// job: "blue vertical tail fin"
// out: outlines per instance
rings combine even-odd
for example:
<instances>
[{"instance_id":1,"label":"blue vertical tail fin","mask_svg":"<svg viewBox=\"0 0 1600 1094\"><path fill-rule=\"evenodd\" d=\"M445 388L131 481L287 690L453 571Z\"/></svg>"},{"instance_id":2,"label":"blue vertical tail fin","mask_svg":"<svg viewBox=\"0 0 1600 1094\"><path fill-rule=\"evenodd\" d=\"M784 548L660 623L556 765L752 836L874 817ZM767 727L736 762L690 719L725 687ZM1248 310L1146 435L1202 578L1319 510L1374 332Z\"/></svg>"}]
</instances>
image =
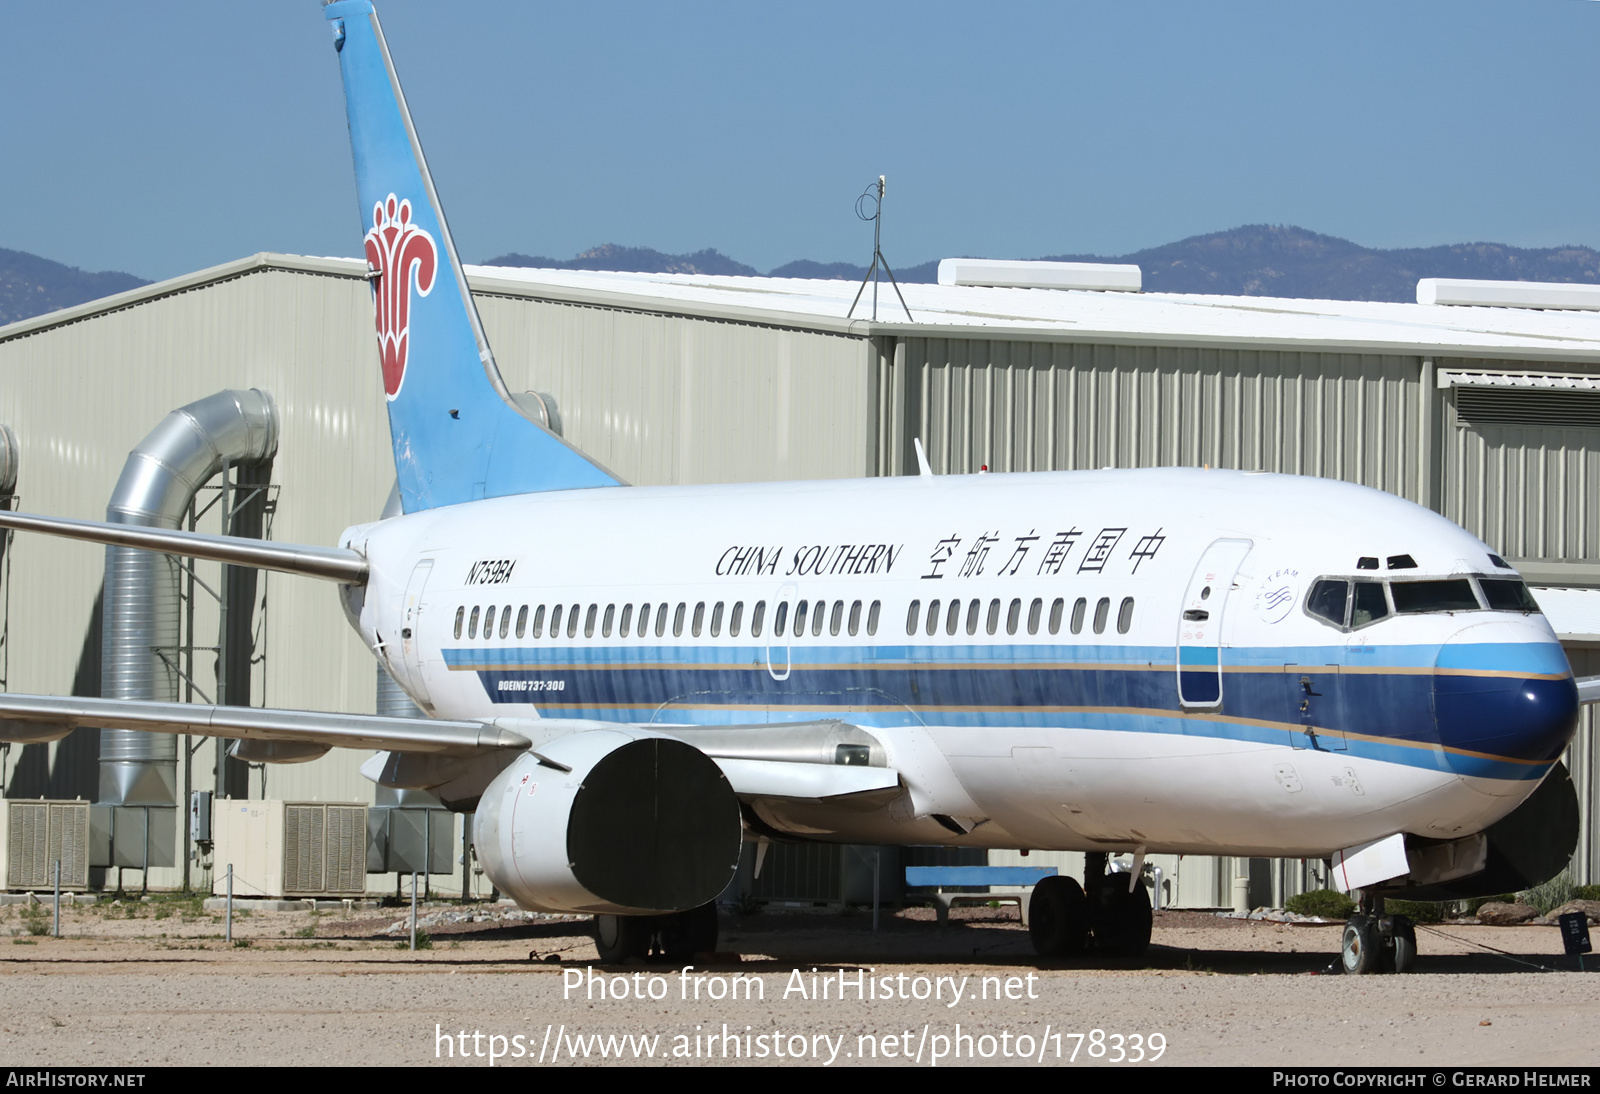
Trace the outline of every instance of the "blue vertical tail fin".
<instances>
[{"instance_id":1,"label":"blue vertical tail fin","mask_svg":"<svg viewBox=\"0 0 1600 1094\"><path fill-rule=\"evenodd\" d=\"M619 485L621 481L523 413L512 402L484 334L371 0L338 0L323 9L332 26L342 74L397 475L404 511L411 512L483 498L550 490Z\"/></svg>"}]
</instances>

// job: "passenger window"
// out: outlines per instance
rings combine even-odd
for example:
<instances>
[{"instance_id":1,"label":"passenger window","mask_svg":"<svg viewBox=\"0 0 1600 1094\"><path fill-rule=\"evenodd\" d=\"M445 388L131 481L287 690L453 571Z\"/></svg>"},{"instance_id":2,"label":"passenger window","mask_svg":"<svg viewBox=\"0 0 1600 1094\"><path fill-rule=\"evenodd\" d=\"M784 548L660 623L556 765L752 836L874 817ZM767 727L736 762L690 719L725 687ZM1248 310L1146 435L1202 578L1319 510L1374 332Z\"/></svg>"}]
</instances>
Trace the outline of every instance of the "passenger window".
<instances>
[{"instance_id":1,"label":"passenger window","mask_svg":"<svg viewBox=\"0 0 1600 1094\"><path fill-rule=\"evenodd\" d=\"M878 626L880 610L880 602L875 600L871 605L868 612L867 633L870 636L875 636Z\"/></svg>"},{"instance_id":2,"label":"passenger window","mask_svg":"<svg viewBox=\"0 0 1600 1094\"><path fill-rule=\"evenodd\" d=\"M1016 635L1020 623L1022 603L1021 599L1013 599L1007 613L1007 620L1006 629L1008 635Z\"/></svg>"},{"instance_id":3,"label":"passenger window","mask_svg":"<svg viewBox=\"0 0 1600 1094\"><path fill-rule=\"evenodd\" d=\"M1028 621L1028 634L1033 635L1038 634L1042 616L1043 600L1035 597L1030 607Z\"/></svg>"},{"instance_id":4,"label":"passenger window","mask_svg":"<svg viewBox=\"0 0 1600 1094\"><path fill-rule=\"evenodd\" d=\"M1097 603L1094 620L1094 634L1103 634L1109 614L1110 598L1101 598Z\"/></svg>"},{"instance_id":5,"label":"passenger window","mask_svg":"<svg viewBox=\"0 0 1600 1094\"><path fill-rule=\"evenodd\" d=\"M468 638L476 638L477 634L477 630L480 614L480 608L476 606L472 610L469 618L468 631Z\"/></svg>"},{"instance_id":6,"label":"passenger window","mask_svg":"<svg viewBox=\"0 0 1600 1094\"><path fill-rule=\"evenodd\" d=\"M507 605L502 609L499 636L502 640L508 637L509 630L511 619L511 606Z\"/></svg>"},{"instance_id":7,"label":"passenger window","mask_svg":"<svg viewBox=\"0 0 1600 1094\"><path fill-rule=\"evenodd\" d=\"M516 628L516 636L519 640L525 637L529 613L529 605L522 605L518 614Z\"/></svg>"},{"instance_id":8,"label":"passenger window","mask_svg":"<svg viewBox=\"0 0 1600 1094\"><path fill-rule=\"evenodd\" d=\"M975 635L978 629L981 610L981 600L974 598L969 603L967 608L966 631L968 635Z\"/></svg>"},{"instance_id":9,"label":"passenger window","mask_svg":"<svg viewBox=\"0 0 1600 1094\"><path fill-rule=\"evenodd\" d=\"M483 625L483 636L486 641L493 637L493 632L496 615L496 606L492 605L487 608L484 618Z\"/></svg>"},{"instance_id":10,"label":"passenger window","mask_svg":"<svg viewBox=\"0 0 1600 1094\"><path fill-rule=\"evenodd\" d=\"M717 602L712 611L710 629L710 633L712 637L716 637L720 636L724 609L724 602Z\"/></svg>"},{"instance_id":11,"label":"passenger window","mask_svg":"<svg viewBox=\"0 0 1600 1094\"><path fill-rule=\"evenodd\" d=\"M786 632L786 624L789 605L787 601L780 601L776 606L773 632L776 637L783 637Z\"/></svg>"},{"instance_id":12,"label":"passenger window","mask_svg":"<svg viewBox=\"0 0 1600 1094\"><path fill-rule=\"evenodd\" d=\"M682 637L684 623L687 607L686 603L680 602L674 614L673 625L673 633L674 637Z\"/></svg>"},{"instance_id":13,"label":"passenger window","mask_svg":"<svg viewBox=\"0 0 1600 1094\"><path fill-rule=\"evenodd\" d=\"M454 626L454 637L459 640L462 637L464 624L465 612L464 606L460 606L456 615Z\"/></svg>"},{"instance_id":14,"label":"passenger window","mask_svg":"<svg viewBox=\"0 0 1600 1094\"><path fill-rule=\"evenodd\" d=\"M1070 630L1073 635L1081 634L1084 622L1087 602L1085 598L1080 597L1075 601L1071 618Z\"/></svg>"},{"instance_id":15,"label":"passenger window","mask_svg":"<svg viewBox=\"0 0 1600 1094\"><path fill-rule=\"evenodd\" d=\"M647 602L640 605L636 635L642 638L647 637L650 621L651 605Z\"/></svg>"},{"instance_id":16,"label":"passenger window","mask_svg":"<svg viewBox=\"0 0 1600 1094\"><path fill-rule=\"evenodd\" d=\"M543 604L537 607L534 617L532 632L532 637L536 639L542 637L546 609Z\"/></svg>"},{"instance_id":17,"label":"passenger window","mask_svg":"<svg viewBox=\"0 0 1600 1094\"><path fill-rule=\"evenodd\" d=\"M852 636L856 636L859 632L861 617L862 602L858 600L852 603L849 616L848 625L848 633Z\"/></svg>"},{"instance_id":18,"label":"passenger window","mask_svg":"<svg viewBox=\"0 0 1600 1094\"><path fill-rule=\"evenodd\" d=\"M909 606L906 621L906 634L911 637L916 633L919 620L920 608L920 600L912 600ZM933 601L931 611L936 614L938 601Z\"/></svg>"},{"instance_id":19,"label":"passenger window","mask_svg":"<svg viewBox=\"0 0 1600 1094\"><path fill-rule=\"evenodd\" d=\"M766 606L765 601L759 601L753 606L750 633L752 637L760 637L762 633L765 610Z\"/></svg>"},{"instance_id":20,"label":"passenger window","mask_svg":"<svg viewBox=\"0 0 1600 1094\"><path fill-rule=\"evenodd\" d=\"M1128 597L1123 600L1119 609L1117 628L1119 634L1126 634L1130 631L1134 607L1134 598Z\"/></svg>"},{"instance_id":21,"label":"passenger window","mask_svg":"<svg viewBox=\"0 0 1600 1094\"><path fill-rule=\"evenodd\" d=\"M602 619L601 632L603 637L610 637L613 629L615 610L615 605L607 605Z\"/></svg>"},{"instance_id":22,"label":"passenger window","mask_svg":"<svg viewBox=\"0 0 1600 1094\"><path fill-rule=\"evenodd\" d=\"M590 604L585 617L584 628L584 634L586 638L593 638L595 631L595 627L598 610L598 605Z\"/></svg>"},{"instance_id":23,"label":"passenger window","mask_svg":"<svg viewBox=\"0 0 1600 1094\"><path fill-rule=\"evenodd\" d=\"M1056 598L1052 605L1049 620L1049 634L1054 635L1059 634L1064 612L1064 598Z\"/></svg>"},{"instance_id":24,"label":"passenger window","mask_svg":"<svg viewBox=\"0 0 1600 1094\"><path fill-rule=\"evenodd\" d=\"M823 629L827 612L827 603L824 599L814 602L811 632L813 636L820 636Z\"/></svg>"},{"instance_id":25,"label":"passenger window","mask_svg":"<svg viewBox=\"0 0 1600 1094\"><path fill-rule=\"evenodd\" d=\"M619 626L619 636L626 639L630 634L630 628L633 611L633 607L630 603L624 605L621 616Z\"/></svg>"},{"instance_id":26,"label":"passenger window","mask_svg":"<svg viewBox=\"0 0 1600 1094\"><path fill-rule=\"evenodd\" d=\"M566 634L569 639L575 638L580 619L582 604L573 604L567 614L567 625ZM593 615L589 618L592 631Z\"/></svg>"},{"instance_id":27,"label":"passenger window","mask_svg":"<svg viewBox=\"0 0 1600 1094\"><path fill-rule=\"evenodd\" d=\"M655 633L656 637L660 638L665 636L667 621L667 615L669 606L666 604L657 605L656 614Z\"/></svg>"},{"instance_id":28,"label":"passenger window","mask_svg":"<svg viewBox=\"0 0 1600 1094\"><path fill-rule=\"evenodd\" d=\"M557 604L551 608L550 627L550 635L552 639L558 639L561 626L563 614L563 605Z\"/></svg>"},{"instance_id":29,"label":"passenger window","mask_svg":"<svg viewBox=\"0 0 1600 1094\"><path fill-rule=\"evenodd\" d=\"M993 599L990 604L988 613L987 624L987 633L993 635L997 632L998 628L1001 609L1001 601L998 599Z\"/></svg>"},{"instance_id":30,"label":"passenger window","mask_svg":"<svg viewBox=\"0 0 1600 1094\"><path fill-rule=\"evenodd\" d=\"M694 637L699 637L703 628L705 612L705 602L698 602L695 607L692 618L691 625L691 635Z\"/></svg>"},{"instance_id":31,"label":"passenger window","mask_svg":"<svg viewBox=\"0 0 1600 1094\"><path fill-rule=\"evenodd\" d=\"M742 601L735 603L731 613L729 628L729 635L737 638L740 634L743 610L744 606Z\"/></svg>"},{"instance_id":32,"label":"passenger window","mask_svg":"<svg viewBox=\"0 0 1600 1094\"><path fill-rule=\"evenodd\" d=\"M1387 616L1388 608L1383 584L1379 582L1356 581L1354 585L1350 626L1361 627Z\"/></svg>"},{"instance_id":33,"label":"passenger window","mask_svg":"<svg viewBox=\"0 0 1600 1094\"><path fill-rule=\"evenodd\" d=\"M1306 609L1308 613L1337 627L1344 628L1346 621L1346 610L1350 584L1346 581L1325 579L1314 582L1307 598Z\"/></svg>"},{"instance_id":34,"label":"passenger window","mask_svg":"<svg viewBox=\"0 0 1600 1094\"><path fill-rule=\"evenodd\" d=\"M935 634L938 628L940 620L940 600L935 599L930 602L926 626L926 633L931 636ZM951 603L958 608L957 601Z\"/></svg>"},{"instance_id":35,"label":"passenger window","mask_svg":"<svg viewBox=\"0 0 1600 1094\"><path fill-rule=\"evenodd\" d=\"M796 603L794 610L793 635L797 637L802 636L804 633L808 610L808 601L802 600ZM783 626L780 621L777 628L777 633L783 634ZM780 618L783 613L780 606Z\"/></svg>"}]
</instances>

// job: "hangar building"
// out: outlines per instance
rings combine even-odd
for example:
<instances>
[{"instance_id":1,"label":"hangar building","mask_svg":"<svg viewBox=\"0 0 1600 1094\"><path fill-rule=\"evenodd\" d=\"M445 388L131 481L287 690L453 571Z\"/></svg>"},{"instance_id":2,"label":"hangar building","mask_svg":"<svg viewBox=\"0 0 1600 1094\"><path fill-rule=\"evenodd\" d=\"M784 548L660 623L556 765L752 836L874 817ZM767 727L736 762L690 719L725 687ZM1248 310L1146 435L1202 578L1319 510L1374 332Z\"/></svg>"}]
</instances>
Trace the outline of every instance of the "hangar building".
<instances>
[{"instance_id":1,"label":"hangar building","mask_svg":"<svg viewBox=\"0 0 1600 1094\"><path fill-rule=\"evenodd\" d=\"M1494 546L1531 580L1582 675L1600 673L1600 316L1566 306L1457 306L1178 295L982 285L903 285L909 317L885 288L875 320L847 316L857 286L848 282L468 267L469 279L509 388L542 393L573 443L634 484L657 484L914 474L913 438L921 438L935 473L1199 465L1326 476L1380 488L1437 510ZM131 451L174 409L229 389L265 391L276 419L276 453L257 479L239 464L197 489L193 527L214 531L249 508L276 540L333 544L344 526L378 517L394 480L364 267L358 260L263 254L0 328L0 420L16 434L15 508L100 519ZM273 574L242 590L202 562L180 575L179 635L160 652L179 697L206 700L223 684L229 703L371 713L379 700L374 665L325 584ZM16 692L100 695L104 548L38 536L16 536L0 567L0 686ZM215 863L178 817L145 807L115 819L116 865L94 875L99 884L162 887L209 884ZM0 782L8 799L101 800L99 731L80 730L58 743L0 748ZM366 755L336 751L309 764L233 766L219 788L237 799L374 804L374 787L356 771ZM1165 903L1230 905L1235 875L1251 877L1250 903L1268 903L1316 881L1317 864L1162 860ZM865 854L832 847L776 851L753 891L772 900L858 900ZM201 738L179 742L173 797L180 815L191 791L218 788L214 746ZM1587 819L1597 815L1592 711L1568 757ZM448 845L433 890L458 893L460 824L427 830ZM1581 881L1600 881L1600 851L1587 820L1573 868ZM367 887L382 892L398 879L369 857ZM135 863L127 850L137 838L149 856Z\"/></svg>"}]
</instances>

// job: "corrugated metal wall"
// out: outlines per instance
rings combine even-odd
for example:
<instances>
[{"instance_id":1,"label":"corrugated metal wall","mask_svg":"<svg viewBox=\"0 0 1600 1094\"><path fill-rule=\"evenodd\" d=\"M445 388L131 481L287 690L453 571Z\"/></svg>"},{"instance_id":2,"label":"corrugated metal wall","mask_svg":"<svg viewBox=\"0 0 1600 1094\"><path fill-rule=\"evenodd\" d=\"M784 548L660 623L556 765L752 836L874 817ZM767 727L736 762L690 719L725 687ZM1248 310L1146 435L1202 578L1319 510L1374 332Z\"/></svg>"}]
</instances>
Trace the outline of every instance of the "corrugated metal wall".
<instances>
[{"instance_id":1,"label":"corrugated metal wall","mask_svg":"<svg viewBox=\"0 0 1600 1094\"><path fill-rule=\"evenodd\" d=\"M506 381L513 391L538 390L556 394L569 441L632 483L643 485L861 477L872 473L875 419L868 343L864 338L488 295L479 299L480 312Z\"/></svg>"},{"instance_id":2,"label":"corrugated metal wall","mask_svg":"<svg viewBox=\"0 0 1600 1094\"><path fill-rule=\"evenodd\" d=\"M1423 411L1418 358L1336 354L907 337L880 373L881 436L878 462L882 473L901 474L914 467L910 438L920 436L936 473L970 473L986 463L993 472L1203 465L1313 475L1347 480L1416 498L1421 474L1416 439Z\"/></svg>"}]
</instances>

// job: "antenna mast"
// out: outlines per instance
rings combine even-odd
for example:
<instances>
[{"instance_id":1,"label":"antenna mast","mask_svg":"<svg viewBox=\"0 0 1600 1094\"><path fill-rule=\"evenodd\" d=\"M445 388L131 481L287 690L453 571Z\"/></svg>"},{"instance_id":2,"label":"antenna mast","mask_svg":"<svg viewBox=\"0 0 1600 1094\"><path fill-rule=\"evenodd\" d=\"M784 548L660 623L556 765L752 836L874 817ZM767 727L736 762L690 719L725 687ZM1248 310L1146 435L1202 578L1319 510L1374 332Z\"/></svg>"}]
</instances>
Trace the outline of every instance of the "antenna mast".
<instances>
[{"instance_id":1,"label":"antenna mast","mask_svg":"<svg viewBox=\"0 0 1600 1094\"><path fill-rule=\"evenodd\" d=\"M892 272L881 250L881 229L882 203L885 190L885 176L881 175L858 198L856 204L856 214L861 220L873 222L874 228L874 255L869 268L847 314L847 318L851 318L868 282L872 281L873 289L871 320L878 320L878 306L879 266L887 273L909 321L914 321ZM870 216L866 211L869 201L871 210Z\"/></svg>"}]
</instances>

